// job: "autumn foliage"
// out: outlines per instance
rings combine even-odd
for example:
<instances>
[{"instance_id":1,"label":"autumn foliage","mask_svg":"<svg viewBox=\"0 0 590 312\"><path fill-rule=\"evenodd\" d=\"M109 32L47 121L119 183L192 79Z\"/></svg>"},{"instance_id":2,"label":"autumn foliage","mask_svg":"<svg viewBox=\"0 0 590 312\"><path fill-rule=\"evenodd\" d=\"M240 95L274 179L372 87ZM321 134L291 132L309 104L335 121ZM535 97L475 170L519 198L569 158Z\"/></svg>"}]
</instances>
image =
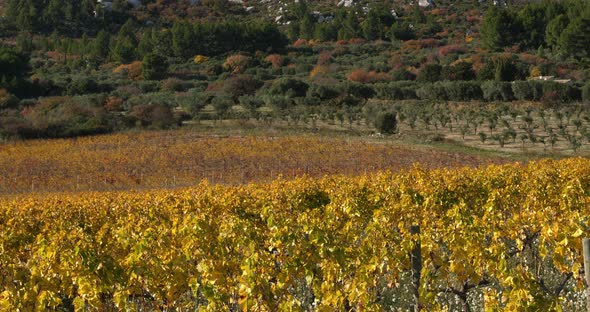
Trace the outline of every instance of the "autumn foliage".
<instances>
[{"instance_id":1,"label":"autumn foliage","mask_svg":"<svg viewBox=\"0 0 590 312\"><path fill-rule=\"evenodd\" d=\"M362 83L370 83L385 82L391 80L391 77L386 73L381 73L374 71L366 71L363 69L356 69L351 72L346 78L350 81Z\"/></svg>"},{"instance_id":2,"label":"autumn foliage","mask_svg":"<svg viewBox=\"0 0 590 312\"><path fill-rule=\"evenodd\" d=\"M420 306L427 311L443 311L460 303L469 309L476 307L500 311L515 311L527 307L569 307L562 297L582 298L585 290L581 239L590 235L585 221L589 213L590 161L579 158L556 161L546 161L471 169L428 170L416 167L401 174L381 173L356 177L301 178L290 181L280 179L271 183L242 186L223 186L204 183L185 189L126 192L88 192L64 194L21 195L0 200L0 214L3 225L0 229L0 265L4 278L0 279L0 307L7 311L33 311L37 306L59 311L66 304L78 310L133 310L140 305L146 310L200 309L208 311L259 311L306 310L302 298L313 302L319 311L331 311L345 303L371 311L394 310L407 297L412 251L420 240L422 273L419 285L437 285L420 289ZM549 278L572 283L557 290L530 285L544 285ZM477 296L472 301L454 294L466 290ZM419 235L410 230L419 225ZM454 301L438 299L447 295ZM382 301L384 292L390 300Z\"/></svg>"},{"instance_id":3,"label":"autumn foliage","mask_svg":"<svg viewBox=\"0 0 590 312\"><path fill-rule=\"evenodd\" d=\"M235 54L227 57L223 65L223 67L227 70L231 71L231 73L236 74L241 73L245 70L247 66L250 61L250 57L240 54Z\"/></svg>"},{"instance_id":4,"label":"autumn foliage","mask_svg":"<svg viewBox=\"0 0 590 312\"><path fill-rule=\"evenodd\" d=\"M120 65L113 70L113 73L119 73L124 74L129 78L127 79L136 80L140 80L141 78L141 72L142 62L140 61L135 61L129 64L124 64Z\"/></svg>"},{"instance_id":5,"label":"autumn foliage","mask_svg":"<svg viewBox=\"0 0 590 312\"><path fill-rule=\"evenodd\" d=\"M265 61L271 64L273 68L280 68L284 63L284 57L278 54L271 54L265 57Z\"/></svg>"}]
</instances>

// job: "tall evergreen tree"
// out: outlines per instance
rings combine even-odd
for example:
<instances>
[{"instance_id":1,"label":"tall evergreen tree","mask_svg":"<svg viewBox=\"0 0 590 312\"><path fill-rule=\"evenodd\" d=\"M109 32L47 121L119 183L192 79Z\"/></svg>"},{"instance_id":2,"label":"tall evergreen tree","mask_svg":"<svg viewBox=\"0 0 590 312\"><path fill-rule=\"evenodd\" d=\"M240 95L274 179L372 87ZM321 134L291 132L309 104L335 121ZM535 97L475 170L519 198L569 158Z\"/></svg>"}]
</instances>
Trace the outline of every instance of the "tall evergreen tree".
<instances>
[{"instance_id":1,"label":"tall evergreen tree","mask_svg":"<svg viewBox=\"0 0 590 312\"><path fill-rule=\"evenodd\" d=\"M382 31L383 27L380 20L377 10L371 8L368 13L364 21L362 26L365 39L370 40L382 39Z\"/></svg>"},{"instance_id":2,"label":"tall evergreen tree","mask_svg":"<svg viewBox=\"0 0 590 312\"><path fill-rule=\"evenodd\" d=\"M514 44L520 32L520 29L517 22L508 9L500 8L493 6L486 11L481 27L481 43L484 48L491 50L499 50L504 47Z\"/></svg>"},{"instance_id":3,"label":"tall evergreen tree","mask_svg":"<svg viewBox=\"0 0 590 312\"><path fill-rule=\"evenodd\" d=\"M341 28L338 33L338 39L343 40L348 40L353 38L358 37L359 30L360 28L358 20L355 11L349 10L345 20Z\"/></svg>"},{"instance_id":4,"label":"tall evergreen tree","mask_svg":"<svg viewBox=\"0 0 590 312\"><path fill-rule=\"evenodd\" d=\"M193 53L192 49L193 41L193 37L192 28L186 21L181 23L175 23L172 29L172 45L175 56L180 57L187 58L191 57Z\"/></svg>"},{"instance_id":5,"label":"tall evergreen tree","mask_svg":"<svg viewBox=\"0 0 590 312\"><path fill-rule=\"evenodd\" d=\"M114 60L120 63L129 63L137 59L137 54L137 49L136 49L138 42L133 29L132 21L128 20L120 29L115 41L115 45L112 51Z\"/></svg>"},{"instance_id":6,"label":"tall evergreen tree","mask_svg":"<svg viewBox=\"0 0 590 312\"><path fill-rule=\"evenodd\" d=\"M110 34L104 30L101 30L98 34L94 41L92 45L92 51L91 53L93 58L98 62L102 62L106 61L109 55L110 51Z\"/></svg>"}]
</instances>

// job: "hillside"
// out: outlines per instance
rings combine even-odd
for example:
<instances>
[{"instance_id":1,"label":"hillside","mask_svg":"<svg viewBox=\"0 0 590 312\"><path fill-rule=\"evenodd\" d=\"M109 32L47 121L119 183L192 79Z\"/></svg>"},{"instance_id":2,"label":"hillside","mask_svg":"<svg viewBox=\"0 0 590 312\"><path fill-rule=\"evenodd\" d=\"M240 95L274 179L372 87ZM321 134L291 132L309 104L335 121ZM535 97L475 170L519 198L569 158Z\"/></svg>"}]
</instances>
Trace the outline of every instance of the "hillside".
<instances>
[{"instance_id":1,"label":"hillside","mask_svg":"<svg viewBox=\"0 0 590 312\"><path fill-rule=\"evenodd\" d=\"M166 129L207 121L214 127L228 123L244 127L266 127L279 124L298 129L336 128L344 132L359 131L363 133L397 131L378 127L384 116L410 128L404 135L428 140L442 136L457 140L456 130L461 130L461 141L472 142L480 138L483 146L491 139L504 147L509 136L513 144L520 138L523 151L530 140L535 152L543 141L543 153L549 143L556 149L584 150L589 131L586 104L590 99L589 68L590 52L590 9L580 0L496 4L492 1L440 2L424 6L398 1L390 3L360 2L349 8L347 3L303 2L285 4L281 2L173 1L151 1L135 6L123 1L95 3L89 0L67 2L61 7L54 2L25 2L10 0L6 2L10 11L1 22L0 32L8 44L0 48L2 74L0 84L0 136L6 139L64 137L114 132L133 128ZM570 116L550 120L543 116ZM493 133L498 124L505 133ZM490 132L480 133L485 126L492 127ZM40 10L26 9L34 3Z\"/></svg>"}]
</instances>

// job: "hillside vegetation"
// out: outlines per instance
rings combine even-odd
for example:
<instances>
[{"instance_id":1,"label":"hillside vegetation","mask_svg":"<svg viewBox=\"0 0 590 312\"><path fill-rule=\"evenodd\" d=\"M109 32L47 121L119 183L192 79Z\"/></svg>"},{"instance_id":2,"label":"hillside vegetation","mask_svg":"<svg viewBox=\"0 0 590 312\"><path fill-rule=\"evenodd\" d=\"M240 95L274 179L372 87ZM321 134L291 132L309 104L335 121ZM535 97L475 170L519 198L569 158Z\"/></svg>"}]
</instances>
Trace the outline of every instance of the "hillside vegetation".
<instances>
[{"instance_id":1,"label":"hillside vegetation","mask_svg":"<svg viewBox=\"0 0 590 312\"><path fill-rule=\"evenodd\" d=\"M516 106L547 110L585 110L590 97L588 77L590 11L583 1L576 0L502 4L494 5L489 1L458 3L441 1L426 7L396 1L391 3L346 3L338 7L321 2L275 3L240 3L221 1L144 1L136 6L120 0L108 5L91 1L54 1L10 0L5 2L5 16L0 21L0 33L5 43L0 49L0 138L24 138L68 137L117 131L132 128L173 128L201 121L240 121L244 125L266 126L278 121L307 125L312 128L331 123L364 124L373 128L379 116L389 112L400 123L400 100L412 100L416 108L451 102L480 109L480 102L517 102ZM368 105L376 99L383 100L378 108ZM547 80L529 80L540 76L553 76ZM584 134L580 133L577 140L583 142Z\"/></svg>"}]
</instances>

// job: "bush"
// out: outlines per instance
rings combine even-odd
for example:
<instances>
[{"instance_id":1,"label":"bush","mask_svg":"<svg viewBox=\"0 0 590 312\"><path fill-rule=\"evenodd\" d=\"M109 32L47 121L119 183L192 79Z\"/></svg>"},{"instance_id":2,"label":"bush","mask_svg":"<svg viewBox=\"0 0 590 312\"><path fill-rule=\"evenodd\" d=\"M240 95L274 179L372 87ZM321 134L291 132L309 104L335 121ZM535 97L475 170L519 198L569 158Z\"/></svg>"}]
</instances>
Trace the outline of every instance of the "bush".
<instances>
[{"instance_id":1,"label":"bush","mask_svg":"<svg viewBox=\"0 0 590 312\"><path fill-rule=\"evenodd\" d=\"M196 64L198 65L206 62L210 59L206 56L202 55L196 55L193 60L195 64Z\"/></svg>"},{"instance_id":2,"label":"bush","mask_svg":"<svg viewBox=\"0 0 590 312\"><path fill-rule=\"evenodd\" d=\"M322 100L327 100L332 99L340 95L340 90L334 87L325 85L314 84L308 89L307 93L307 97L316 97L321 99Z\"/></svg>"},{"instance_id":3,"label":"bush","mask_svg":"<svg viewBox=\"0 0 590 312\"><path fill-rule=\"evenodd\" d=\"M416 78L416 76L412 73L402 68L400 69L399 69L392 71L391 76L392 80L396 81L400 81L415 80Z\"/></svg>"},{"instance_id":4,"label":"bush","mask_svg":"<svg viewBox=\"0 0 590 312\"><path fill-rule=\"evenodd\" d=\"M0 109L11 108L16 106L19 102L18 98L17 98L6 90L7 89L0 89Z\"/></svg>"},{"instance_id":5,"label":"bush","mask_svg":"<svg viewBox=\"0 0 590 312\"><path fill-rule=\"evenodd\" d=\"M124 75L126 75L128 79L135 80L139 80L141 77L142 62L138 61L136 61L129 64L124 64L117 67L113 70L113 73L118 73Z\"/></svg>"},{"instance_id":6,"label":"bush","mask_svg":"<svg viewBox=\"0 0 590 312\"><path fill-rule=\"evenodd\" d=\"M200 116L198 115L207 104L209 100L209 96L198 90L194 90L192 89L187 92L176 97L176 104L182 107L185 112L189 114L192 118L196 119Z\"/></svg>"},{"instance_id":7,"label":"bush","mask_svg":"<svg viewBox=\"0 0 590 312\"><path fill-rule=\"evenodd\" d=\"M223 68L235 74L243 72L251 61L251 58L247 56L240 54L233 54L235 55L230 55L225 61L223 65Z\"/></svg>"},{"instance_id":8,"label":"bush","mask_svg":"<svg viewBox=\"0 0 590 312\"><path fill-rule=\"evenodd\" d=\"M366 71L362 69L355 69L347 76L347 80L355 82L364 83L368 83L385 82L391 80L391 77L385 73L379 73L375 71Z\"/></svg>"},{"instance_id":9,"label":"bush","mask_svg":"<svg viewBox=\"0 0 590 312\"><path fill-rule=\"evenodd\" d=\"M395 132L397 125L396 113L388 112L383 112L379 114L378 114L376 118L374 123L375 127L380 133L385 134L391 134Z\"/></svg>"},{"instance_id":10,"label":"bush","mask_svg":"<svg viewBox=\"0 0 590 312\"><path fill-rule=\"evenodd\" d=\"M510 82L492 81L487 81L482 83L481 88L483 92L483 96L484 100L489 101L513 101L514 97L512 90L512 86Z\"/></svg>"},{"instance_id":11,"label":"bush","mask_svg":"<svg viewBox=\"0 0 590 312\"><path fill-rule=\"evenodd\" d=\"M417 99L416 90L417 85L411 81L398 81L400 82L383 83L374 85L375 94L377 98L381 99L390 100Z\"/></svg>"},{"instance_id":12,"label":"bush","mask_svg":"<svg viewBox=\"0 0 590 312\"><path fill-rule=\"evenodd\" d=\"M418 75L417 80L423 82L435 82L440 80L441 78L442 66L438 64L426 64L420 71Z\"/></svg>"},{"instance_id":13,"label":"bush","mask_svg":"<svg viewBox=\"0 0 590 312\"><path fill-rule=\"evenodd\" d=\"M272 82L272 84L268 91L268 94L273 95L286 95L290 97L302 97L306 95L309 85L302 81L296 79L290 78L282 78Z\"/></svg>"},{"instance_id":14,"label":"bush","mask_svg":"<svg viewBox=\"0 0 590 312\"><path fill-rule=\"evenodd\" d=\"M86 77L77 77L79 78L74 78L72 82L68 84L67 89L67 95L79 95L98 92L99 88L98 85L94 79Z\"/></svg>"},{"instance_id":15,"label":"bush","mask_svg":"<svg viewBox=\"0 0 590 312\"><path fill-rule=\"evenodd\" d=\"M160 91L165 92L173 92L186 91L189 87L187 83L179 79L175 78L169 78L161 82L160 87Z\"/></svg>"},{"instance_id":16,"label":"bush","mask_svg":"<svg viewBox=\"0 0 590 312\"><path fill-rule=\"evenodd\" d=\"M225 81L224 86L224 91L232 97L236 101L240 96L247 95L252 95L261 87L263 83L249 75L239 75L237 76L231 77Z\"/></svg>"},{"instance_id":17,"label":"bush","mask_svg":"<svg viewBox=\"0 0 590 312\"><path fill-rule=\"evenodd\" d=\"M159 129L165 129L173 127L176 123L172 112L169 106L161 104L141 104L133 107L131 111L128 116L139 126L154 128Z\"/></svg>"},{"instance_id":18,"label":"bush","mask_svg":"<svg viewBox=\"0 0 590 312\"><path fill-rule=\"evenodd\" d=\"M281 55L277 54L270 54L272 55L268 55L265 59L266 62L270 63L273 68L280 68L284 63L284 59Z\"/></svg>"},{"instance_id":19,"label":"bush","mask_svg":"<svg viewBox=\"0 0 590 312\"><path fill-rule=\"evenodd\" d=\"M344 93L354 97L366 99L373 97L375 93L375 91L371 86L364 84L352 82L345 82L343 85L343 89Z\"/></svg>"}]
</instances>

